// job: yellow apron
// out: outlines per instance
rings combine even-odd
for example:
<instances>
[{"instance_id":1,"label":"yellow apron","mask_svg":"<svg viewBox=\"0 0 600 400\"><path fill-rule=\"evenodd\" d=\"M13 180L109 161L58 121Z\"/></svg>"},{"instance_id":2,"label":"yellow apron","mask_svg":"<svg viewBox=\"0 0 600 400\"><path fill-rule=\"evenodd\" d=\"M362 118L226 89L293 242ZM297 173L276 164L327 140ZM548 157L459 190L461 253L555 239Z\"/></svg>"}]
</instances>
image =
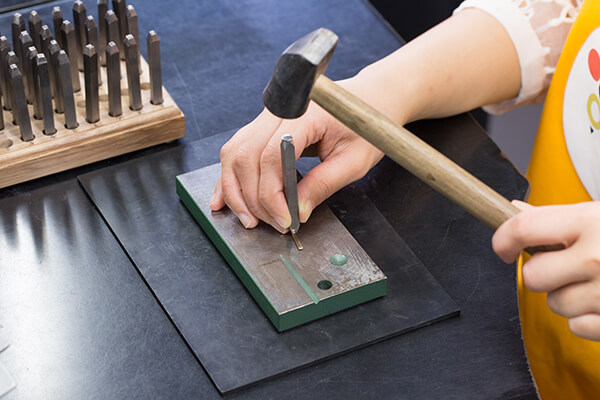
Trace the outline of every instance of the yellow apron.
<instances>
[{"instance_id":1,"label":"yellow apron","mask_svg":"<svg viewBox=\"0 0 600 400\"><path fill-rule=\"evenodd\" d=\"M534 205L565 204L592 201L589 179L585 179L576 160L579 150L573 148L573 126L586 127L580 138L588 140L600 126L600 106L598 86L589 86L600 78L600 60L595 61L589 46L594 44L600 53L600 0L585 0L570 32L548 92L528 172L531 189L529 202ZM520 262L518 284L519 302L524 341L532 373L542 399L600 399L600 343L577 338L568 328L567 319L552 313L547 306L545 293L532 293L523 285ZM573 95L576 85L580 93ZM596 165L600 171L600 156Z\"/></svg>"}]
</instances>

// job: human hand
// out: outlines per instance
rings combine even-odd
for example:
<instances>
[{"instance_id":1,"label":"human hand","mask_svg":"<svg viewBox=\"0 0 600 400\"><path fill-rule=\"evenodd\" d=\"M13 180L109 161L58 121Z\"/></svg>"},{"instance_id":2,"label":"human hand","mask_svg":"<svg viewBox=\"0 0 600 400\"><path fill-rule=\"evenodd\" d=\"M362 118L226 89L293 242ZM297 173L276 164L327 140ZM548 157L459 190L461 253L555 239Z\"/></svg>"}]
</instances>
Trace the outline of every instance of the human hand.
<instances>
[{"instance_id":1,"label":"human hand","mask_svg":"<svg viewBox=\"0 0 600 400\"><path fill-rule=\"evenodd\" d=\"M534 254L523 266L522 275L525 285L534 292L548 292L547 301L549 308L554 312L567 318L570 330L576 335L591 340L600 341L600 202L589 202L570 205L534 207L521 202L512 202L524 210L500 226L493 236L493 248L503 261L510 263L514 262L522 249L532 246L561 243L565 245L565 250Z\"/></svg>"},{"instance_id":2,"label":"human hand","mask_svg":"<svg viewBox=\"0 0 600 400\"><path fill-rule=\"evenodd\" d=\"M290 227L291 219L283 191L283 184L280 151L281 137L285 134L292 134L298 159L305 148L313 144L318 144L318 155L322 162L309 171L298 184L299 210L299 218L302 223L306 222L314 208L342 187L364 176L382 157L383 153L346 127L317 105L311 102L306 113L300 118L293 120L283 120L275 116L265 109L255 120L238 131L221 149L221 159L222 171L210 203L210 208L216 211L227 205L238 217L244 228L254 228L261 219L283 233Z\"/></svg>"}]
</instances>

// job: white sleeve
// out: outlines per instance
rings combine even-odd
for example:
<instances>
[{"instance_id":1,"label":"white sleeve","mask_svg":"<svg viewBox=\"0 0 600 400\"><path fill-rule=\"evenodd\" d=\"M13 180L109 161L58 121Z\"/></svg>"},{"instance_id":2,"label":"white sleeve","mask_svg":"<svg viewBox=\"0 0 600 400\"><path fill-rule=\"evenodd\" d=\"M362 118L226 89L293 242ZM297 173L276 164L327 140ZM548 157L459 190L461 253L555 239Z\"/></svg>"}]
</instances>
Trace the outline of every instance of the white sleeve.
<instances>
[{"instance_id":1,"label":"white sleeve","mask_svg":"<svg viewBox=\"0 0 600 400\"><path fill-rule=\"evenodd\" d=\"M467 8L476 8L486 12L499 21L508 33L515 47L520 65L521 81L521 88L517 97L496 104L484 106L485 111L495 114L499 114L526 103L539 102L543 101L569 31L576 17L583 0L466 0L453 13L457 13Z\"/></svg>"}]
</instances>

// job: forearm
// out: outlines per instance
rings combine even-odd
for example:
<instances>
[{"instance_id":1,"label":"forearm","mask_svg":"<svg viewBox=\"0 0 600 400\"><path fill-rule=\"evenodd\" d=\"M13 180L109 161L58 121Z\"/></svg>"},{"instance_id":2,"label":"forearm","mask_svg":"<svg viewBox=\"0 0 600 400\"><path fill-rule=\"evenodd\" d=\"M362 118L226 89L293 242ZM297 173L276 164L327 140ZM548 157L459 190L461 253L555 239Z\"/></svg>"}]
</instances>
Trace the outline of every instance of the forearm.
<instances>
[{"instance_id":1,"label":"forearm","mask_svg":"<svg viewBox=\"0 0 600 400\"><path fill-rule=\"evenodd\" d=\"M496 19L481 10L469 9L454 16L433 28L383 59L365 68L348 83L348 87L369 103L400 124L420 119L441 117L458 114L483 105L499 102L516 96L520 88L520 69L516 51L508 34Z\"/></svg>"}]
</instances>

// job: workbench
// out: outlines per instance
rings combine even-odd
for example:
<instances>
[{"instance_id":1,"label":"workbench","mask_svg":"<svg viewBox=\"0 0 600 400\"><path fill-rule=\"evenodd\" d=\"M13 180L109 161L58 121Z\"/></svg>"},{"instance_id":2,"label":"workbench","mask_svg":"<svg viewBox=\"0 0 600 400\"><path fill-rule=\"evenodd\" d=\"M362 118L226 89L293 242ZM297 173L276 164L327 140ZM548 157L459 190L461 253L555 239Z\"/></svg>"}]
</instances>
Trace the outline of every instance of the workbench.
<instances>
[{"instance_id":1,"label":"workbench","mask_svg":"<svg viewBox=\"0 0 600 400\"><path fill-rule=\"evenodd\" d=\"M5 399L103 398L152 399L192 398L217 399L221 396L137 270L121 243L78 182L78 176L131 161L178 149L183 152L195 142L216 155L219 149L218 135L243 126L262 110L261 93L279 53L299 37L323 25L337 33L341 40L327 72L333 80L352 76L364 66L392 52L404 43L364 0L345 0L288 2L275 0L181 1L174 5L154 0L130 0L140 14L140 31L156 30L161 37L163 83L186 116L186 137L177 141L0 190L0 328L12 345L0 353L0 360L18 384ZM515 265L506 265L494 255L490 243L492 231L386 158L357 184L461 309L460 315L229 394L226 398L260 399L313 398L368 398L445 399L536 398L522 343L516 296ZM452 118L414 123L409 129L508 198L524 198L528 184L468 113ZM55 4L70 12L72 1L54 1L33 7L44 17ZM11 12L0 16L0 32L9 32ZM96 1L84 1L94 14ZM143 174L139 179L152 179L152 175ZM223 262L215 252L215 262Z\"/></svg>"}]
</instances>

